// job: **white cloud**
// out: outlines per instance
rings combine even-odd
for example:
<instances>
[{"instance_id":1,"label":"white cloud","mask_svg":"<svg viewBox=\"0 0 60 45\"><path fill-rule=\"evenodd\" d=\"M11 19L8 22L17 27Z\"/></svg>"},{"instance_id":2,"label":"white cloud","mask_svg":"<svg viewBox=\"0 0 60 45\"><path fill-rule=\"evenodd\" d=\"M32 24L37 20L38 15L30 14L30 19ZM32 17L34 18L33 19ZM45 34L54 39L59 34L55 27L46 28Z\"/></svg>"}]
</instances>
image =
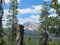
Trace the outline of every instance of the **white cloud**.
<instances>
[{"instance_id":1,"label":"white cloud","mask_svg":"<svg viewBox=\"0 0 60 45\"><path fill-rule=\"evenodd\" d=\"M33 9L29 8L23 9L18 9L20 14L24 14L31 13L40 13L41 8L42 9L41 5L36 5L38 6L33 6L32 5ZM26 21L30 21L39 22L37 20L38 16L32 16L29 18L24 18L26 19L19 18L19 23L20 21L21 19L21 23ZM7 21L7 15L11 15L12 14L7 11L10 9L4 9L4 13L3 17L5 18L2 19L6 21L3 21L3 25L6 25Z\"/></svg>"},{"instance_id":2,"label":"white cloud","mask_svg":"<svg viewBox=\"0 0 60 45\"><path fill-rule=\"evenodd\" d=\"M25 22L31 21L34 22L38 22L39 15L35 16L33 15L28 18L23 19L19 17L18 18L19 23L22 24ZM4 13L3 17L5 18L2 19L6 21L3 21L4 28L7 22L7 17L8 13L10 15L12 14L8 12L8 9L6 9L5 8ZM20 16L21 16L21 15L20 14Z\"/></svg>"},{"instance_id":3,"label":"white cloud","mask_svg":"<svg viewBox=\"0 0 60 45\"><path fill-rule=\"evenodd\" d=\"M58 4L60 4L60 0L58 0Z\"/></svg>"},{"instance_id":4,"label":"white cloud","mask_svg":"<svg viewBox=\"0 0 60 45\"><path fill-rule=\"evenodd\" d=\"M6 4L10 3L11 0L4 0ZM17 0L19 4L19 2L22 0Z\"/></svg>"},{"instance_id":5,"label":"white cloud","mask_svg":"<svg viewBox=\"0 0 60 45\"><path fill-rule=\"evenodd\" d=\"M46 1L50 1L48 0L43 0Z\"/></svg>"},{"instance_id":6,"label":"white cloud","mask_svg":"<svg viewBox=\"0 0 60 45\"><path fill-rule=\"evenodd\" d=\"M56 14L52 14L47 17L55 17L59 15Z\"/></svg>"},{"instance_id":7,"label":"white cloud","mask_svg":"<svg viewBox=\"0 0 60 45\"><path fill-rule=\"evenodd\" d=\"M22 2L20 1L22 0L18 0L18 3Z\"/></svg>"},{"instance_id":8,"label":"white cloud","mask_svg":"<svg viewBox=\"0 0 60 45\"><path fill-rule=\"evenodd\" d=\"M25 22L34 22L39 23L40 22L39 19L40 15L35 15L37 16L33 15L28 18L23 19L18 17L19 23L19 24L23 24ZM51 16L55 17L59 15L56 14L52 14L47 17L53 17Z\"/></svg>"},{"instance_id":9,"label":"white cloud","mask_svg":"<svg viewBox=\"0 0 60 45\"><path fill-rule=\"evenodd\" d=\"M33 9L29 8L23 9L18 9L19 13L20 14L24 14L31 13L40 13L42 8L41 6L43 5L36 5L38 6L33 6L32 5ZM33 15L29 17L24 19L19 17L18 18L19 23L23 24L25 22L32 21L33 22L37 22L38 24L39 20L39 17L41 16L37 15L38 16ZM2 17L6 17L2 19L5 20L3 23L5 26L7 22L7 17L8 13L10 15L12 14L8 12L8 9L5 9L4 12L4 16ZM51 14L53 15L48 15L51 16L57 16L57 14ZM55 9L50 9L50 11L53 11ZM20 15L20 16L21 16L22 15ZM26 16L27 16L27 15L26 14Z\"/></svg>"},{"instance_id":10,"label":"white cloud","mask_svg":"<svg viewBox=\"0 0 60 45\"><path fill-rule=\"evenodd\" d=\"M31 18L38 19L39 17L39 15L36 16L32 15Z\"/></svg>"},{"instance_id":11,"label":"white cloud","mask_svg":"<svg viewBox=\"0 0 60 45\"><path fill-rule=\"evenodd\" d=\"M7 5L10 1L11 0L4 0Z\"/></svg>"},{"instance_id":12,"label":"white cloud","mask_svg":"<svg viewBox=\"0 0 60 45\"><path fill-rule=\"evenodd\" d=\"M9 9L4 9L4 16L11 14L11 13L8 12Z\"/></svg>"},{"instance_id":13,"label":"white cloud","mask_svg":"<svg viewBox=\"0 0 60 45\"><path fill-rule=\"evenodd\" d=\"M52 8L47 12L54 12L55 14L56 10Z\"/></svg>"},{"instance_id":14,"label":"white cloud","mask_svg":"<svg viewBox=\"0 0 60 45\"><path fill-rule=\"evenodd\" d=\"M4 9L4 13L3 17L5 18L1 19L6 21L3 21L3 26L6 27L5 25L7 24L7 19L8 21L7 16L7 15L11 15L12 14L8 12L8 9Z\"/></svg>"},{"instance_id":15,"label":"white cloud","mask_svg":"<svg viewBox=\"0 0 60 45\"><path fill-rule=\"evenodd\" d=\"M35 16L33 15L28 18L23 19L18 17L19 23L19 24L23 24L25 22L37 22L38 24L39 20L39 15Z\"/></svg>"},{"instance_id":16,"label":"white cloud","mask_svg":"<svg viewBox=\"0 0 60 45\"><path fill-rule=\"evenodd\" d=\"M52 8L48 11L57 11L53 8Z\"/></svg>"},{"instance_id":17,"label":"white cloud","mask_svg":"<svg viewBox=\"0 0 60 45\"><path fill-rule=\"evenodd\" d=\"M42 5L32 6L32 8L26 8L26 9L18 9L19 12L19 14L26 14L26 13L40 13L40 11L41 11L42 7L41 7ZM32 9L33 8L33 9Z\"/></svg>"},{"instance_id":18,"label":"white cloud","mask_svg":"<svg viewBox=\"0 0 60 45\"><path fill-rule=\"evenodd\" d=\"M32 13L33 9L27 8L25 9L18 9L20 15L21 14Z\"/></svg>"},{"instance_id":19,"label":"white cloud","mask_svg":"<svg viewBox=\"0 0 60 45\"><path fill-rule=\"evenodd\" d=\"M41 16L37 15L36 16L34 15L33 15L29 17L24 19L19 17L18 16L18 20L19 22L17 23L22 24L25 22L37 22L38 24L39 20L39 17ZM5 26L7 22L7 15L11 13L8 13L8 10L5 9L4 12L4 16L2 17L6 17L2 19L6 21L3 21L4 27L7 27ZM58 15L56 14L52 14L48 16L51 17L53 16L56 17ZM21 15L20 14L20 16L21 16ZM26 14L26 16L27 16L27 15Z\"/></svg>"},{"instance_id":20,"label":"white cloud","mask_svg":"<svg viewBox=\"0 0 60 45\"><path fill-rule=\"evenodd\" d=\"M42 5L38 5L36 6L32 6L34 9L35 14L36 13L40 13L41 9L43 8Z\"/></svg>"}]
</instances>

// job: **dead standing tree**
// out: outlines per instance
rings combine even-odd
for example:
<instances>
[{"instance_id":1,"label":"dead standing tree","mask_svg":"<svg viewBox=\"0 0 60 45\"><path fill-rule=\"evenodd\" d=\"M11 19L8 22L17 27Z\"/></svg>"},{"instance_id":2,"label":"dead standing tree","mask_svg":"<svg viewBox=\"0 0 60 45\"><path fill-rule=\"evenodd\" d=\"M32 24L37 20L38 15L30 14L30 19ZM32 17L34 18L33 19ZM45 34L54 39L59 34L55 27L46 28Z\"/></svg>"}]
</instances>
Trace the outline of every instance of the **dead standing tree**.
<instances>
[{"instance_id":1,"label":"dead standing tree","mask_svg":"<svg viewBox=\"0 0 60 45\"><path fill-rule=\"evenodd\" d=\"M16 27L17 31L17 35L16 40L17 45L23 45L23 41L24 31L24 26L22 25L17 25L17 29Z\"/></svg>"}]
</instances>

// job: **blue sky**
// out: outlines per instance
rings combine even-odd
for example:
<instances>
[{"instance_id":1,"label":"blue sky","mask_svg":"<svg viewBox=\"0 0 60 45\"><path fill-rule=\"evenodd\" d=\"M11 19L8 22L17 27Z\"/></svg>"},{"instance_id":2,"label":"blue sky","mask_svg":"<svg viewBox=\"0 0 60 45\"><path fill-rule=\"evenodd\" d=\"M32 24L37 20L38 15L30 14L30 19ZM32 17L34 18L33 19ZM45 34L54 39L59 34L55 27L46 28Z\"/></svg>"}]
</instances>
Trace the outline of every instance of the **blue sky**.
<instances>
[{"instance_id":1,"label":"blue sky","mask_svg":"<svg viewBox=\"0 0 60 45\"><path fill-rule=\"evenodd\" d=\"M21 0L19 3L19 7L20 9L31 8L33 4L34 5L42 5L43 1L44 0ZM6 9L9 7L8 4L3 7Z\"/></svg>"},{"instance_id":2,"label":"blue sky","mask_svg":"<svg viewBox=\"0 0 60 45\"><path fill-rule=\"evenodd\" d=\"M32 21L33 22L37 22L38 24L39 20L38 22L39 18L39 17L42 7L41 7L43 3L43 1L47 1L47 3L48 5L51 0L18 0L19 6L19 8L17 9L19 12L18 17L17 15L19 23L23 24L25 22ZM9 6L9 4L10 0L5 0L6 4L7 5L3 6L4 10L4 16L2 16L6 18L4 18L5 20L3 24L7 25L6 24L7 20L6 19L8 14L11 14L8 12ZM52 11L55 9L52 9L49 11L52 15ZM55 14L54 13L54 15L55 15Z\"/></svg>"},{"instance_id":3,"label":"blue sky","mask_svg":"<svg viewBox=\"0 0 60 45\"><path fill-rule=\"evenodd\" d=\"M22 9L25 8L23 9L27 8L31 8L33 4L34 5L42 5L43 1L44 0L38 0L40 1L36 0L23 0L19 3L21 4L20 8Z\"/></svg>"}]
</instances>

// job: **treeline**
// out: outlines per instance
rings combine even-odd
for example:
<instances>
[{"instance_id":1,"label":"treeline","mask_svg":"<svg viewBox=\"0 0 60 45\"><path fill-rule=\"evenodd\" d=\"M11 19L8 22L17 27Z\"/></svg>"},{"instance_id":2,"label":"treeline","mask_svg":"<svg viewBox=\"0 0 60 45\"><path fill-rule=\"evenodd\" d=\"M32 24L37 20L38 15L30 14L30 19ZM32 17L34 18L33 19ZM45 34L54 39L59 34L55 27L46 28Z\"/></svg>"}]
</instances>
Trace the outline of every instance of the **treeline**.
<instances>
[{"instance_id":1,"label":"treeline","mask_svg":"<svg viewBox=\"0 0 60 45\"><path fill-rule=\"evenodd\" d=\"M40 45L60 45L60 39L57 39L53 41L54 40L50 38L48 34L54 34L55 39L56 37L59 37L60 38L60 10L59 9L60 9L60 4L58 3L58 0L52 0L50 3L50 4L47 4L47 2L44 2L43 6L42 6L43 7L41 11L40 18L39 20L40 20L39 34L40 34L40 36L38 36L39 37L39 43L40 43ZM54 16L48 16L51 15L51 13L49 13L49 10L52 8L52 9L56 10L55 14L57 14L57 16L54 15ZM54 13L54 11L53 12ZM57 40L59 40L57 41ZM52 37L52 36L51 36ZM59 43L58 43L59 42Z\"/></svg>"},{"instance_id":2,"label":"treeline","mask_svg":"<svg viewBox=\"0 0 60 45\"><path fill-rule=\"evenodd\" d=\"M38 29L38 34L39 34L37 38L37 40L35 40L31 37L29 35L29 37L25 39L24 36L24 26L20 24L18 24L18 19L17 18L18 12L17 8L18 10L18 4L17 0L11 0L10 5L9 3L9 8L8 12L12 14L10 15L7 16L8 21L7 19L7 23L6 26L7 24L7 29L4 29L2 26L2 21L4 20L2 20L4 12L3 13L3 8L4 0L0 0L0 45L60 45L60 39L52 41L54 40L50 38L48 34L49 33L50 34L54 34L55 37L60 37L60 3L59 5L58 0L53 0L49 3L51 4L47 4L47 2L44 2L42 6L41 12L39 20L40 21L40 25ZM55 13L59 16L53 17L49 17L50 14L49 11L52 7L54 9L57 11Z\"/></svg>"}]
</instances>

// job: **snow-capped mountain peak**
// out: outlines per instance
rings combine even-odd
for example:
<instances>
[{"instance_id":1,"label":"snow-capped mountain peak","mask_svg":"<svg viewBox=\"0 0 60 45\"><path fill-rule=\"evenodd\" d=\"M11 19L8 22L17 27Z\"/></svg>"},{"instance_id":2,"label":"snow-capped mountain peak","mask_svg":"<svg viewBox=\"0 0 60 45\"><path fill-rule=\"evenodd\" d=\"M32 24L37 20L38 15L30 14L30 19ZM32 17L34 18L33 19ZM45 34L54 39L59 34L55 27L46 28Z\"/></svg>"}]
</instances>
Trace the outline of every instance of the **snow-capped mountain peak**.
<instances>
[{"instance_id":1,"label":"snow-capped mountain peak","mask_svg":"<svg viewBox=\"0 0 60 45\"><path fill-rule=\"evenodd\" d=\"M31 22L26 22L24 23L23 23L25 31L26 30L32 30L30 31L36 30L37 32L38 24L39 23Z\"/></svg>"}]
</instances>

